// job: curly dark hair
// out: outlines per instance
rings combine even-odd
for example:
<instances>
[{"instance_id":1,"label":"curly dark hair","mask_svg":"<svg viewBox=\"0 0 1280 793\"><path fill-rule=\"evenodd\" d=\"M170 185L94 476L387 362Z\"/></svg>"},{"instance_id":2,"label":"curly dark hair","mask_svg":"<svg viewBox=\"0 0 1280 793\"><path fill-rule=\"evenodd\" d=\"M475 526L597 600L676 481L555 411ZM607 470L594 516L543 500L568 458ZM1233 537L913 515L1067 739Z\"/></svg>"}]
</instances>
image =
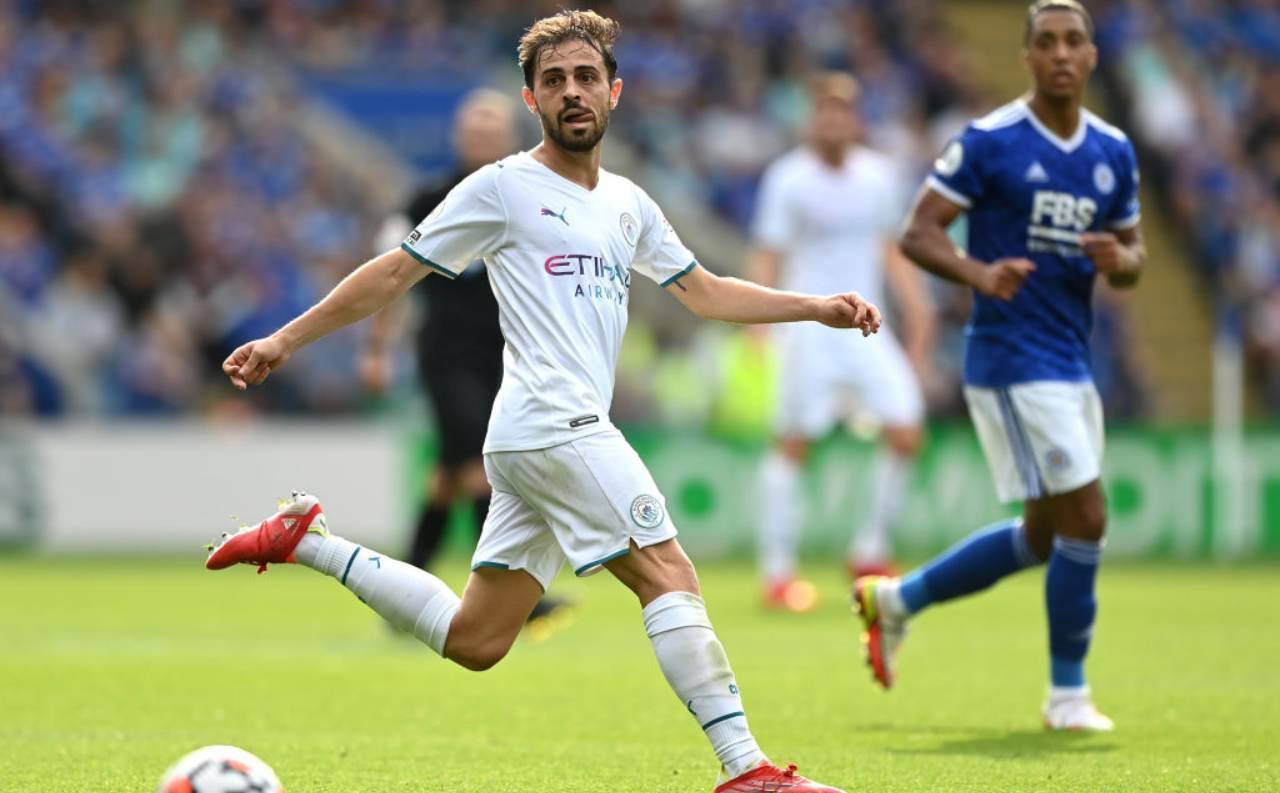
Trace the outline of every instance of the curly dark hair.
<instances>
[{"instance_id":1,"label":"curly dark hair","mask_svg":"<svg viewBox=\"0 0 1280 793\"><path fill-rule=\"evenodd\" d=\"M566 41L576 39L584 42L601 53L607 68L609 80L614 80L617 70L617 63L612 49L619 35L620 27L618 22L589 10L563 10L554 15L538 20L521 37L518 47L518 59L528 87L533 88L536 65L544 47L554 47Z\"/></svg>"}]
</instances>

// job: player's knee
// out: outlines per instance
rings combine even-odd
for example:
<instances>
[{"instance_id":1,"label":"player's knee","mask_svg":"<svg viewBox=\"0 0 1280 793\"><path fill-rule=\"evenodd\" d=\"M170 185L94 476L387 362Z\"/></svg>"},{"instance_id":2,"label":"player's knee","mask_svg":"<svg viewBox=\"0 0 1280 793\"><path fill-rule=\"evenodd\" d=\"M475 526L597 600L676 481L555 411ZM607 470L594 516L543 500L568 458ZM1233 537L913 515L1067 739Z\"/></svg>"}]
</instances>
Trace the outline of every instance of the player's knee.
<instances>
[{"instance_id":1,"label":"player's knee","mask_svg":"<svg viewBox=\"0 0 1280 793\"><path fill-rule=\"evenodd\" d=\"M498 640L489 639L485 640L465 640L454 643L452 635L447 650L448 658L464 668L472 671L481 672L492 668L506 656L510 648L510 643Z\"/></svg>"},{"instance_id":2,"label":"player's knee","mask_svg":"<svg viewBox=\"0 0 1280 793\"><path fill-rule=\"evenodd\" d=\"M923 432L920 426L898 426L885 429L884 440L887 447L894 453L902 457L914 457L918 455L923 443Z\"/></svg>"},{"instance_id":3,"label":"player's knee","mask_svg":"<svg viewBox=\"0 0 1280 793\"><path fill-rule=\"evenodd\" d=\"M1073 498L1059 508L1054 520L1056 533L1072 538L1095 542L1101 541L1105 534L1108 516L1105 501L1100 492L1084 492Z\"/></svg>"},{"instance_id":4,"label":"player's knee","mask_svg":"<svg viewBox=\"0 0 1280 793\"><path fill-rule=\"evenodd\" d=\"M1086 505L1081 511L1079 525L1082 539L1101 541L1105 535L1107 520L1107 510L1104 502L1100 501Z\"/></svg>"},{"instance_id":5,"label":"player's knee","mask_svg":"<svg viewBox=\"0 0 1280 793\"><path fill-rule=\"evenodd\" d=\"M1048 560L1052 552L1054 535L1051 525L1040 521L1024 520L1022 528L1027 546L1040 562L1044 562Z\"/></svg>"},{"instance_id":6,"label":"player's knee","mask_svg":"<svg viewBox=\"0 0 1280 793\"><path fill-rule=\"evenodd\" d=\"M630 553L606 563L605 567L637 596L643 605L666 593L676 591L700 593L697 575L692 563L676 541L672 539L643 549L636 547L633 540Z\"/></svg>"},{"instance_id":7,"label":"player's knee","mask_svg":"<svg viewBox=\"0 0 1280 793\"><path fill-rule=\"evenodd\" d=\"M788 436L779 440L777 447L778 452L789 460L797 464L802 464L807 461L810 445L808 439L796 436Z\"/></svg>"}]
</instances>

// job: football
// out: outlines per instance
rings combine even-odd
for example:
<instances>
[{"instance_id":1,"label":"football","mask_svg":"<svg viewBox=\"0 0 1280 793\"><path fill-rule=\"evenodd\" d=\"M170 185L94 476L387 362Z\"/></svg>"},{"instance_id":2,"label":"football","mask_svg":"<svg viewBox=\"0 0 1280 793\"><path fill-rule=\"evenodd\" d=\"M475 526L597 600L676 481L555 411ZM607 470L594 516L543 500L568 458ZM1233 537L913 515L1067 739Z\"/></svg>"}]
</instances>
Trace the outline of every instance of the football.
<instances>
[{"instance_id":1,"label":"football","mask_svg":"<svg viewBox=\"0 0 1280 793\"><path fill-rule=\"evenodd\" d=\"M162 778L157 793L283 793L284 789L274 771L258 757L244 750L232 746L214 745L198 749L181 758Z\"/></svg>"}]
</instances>

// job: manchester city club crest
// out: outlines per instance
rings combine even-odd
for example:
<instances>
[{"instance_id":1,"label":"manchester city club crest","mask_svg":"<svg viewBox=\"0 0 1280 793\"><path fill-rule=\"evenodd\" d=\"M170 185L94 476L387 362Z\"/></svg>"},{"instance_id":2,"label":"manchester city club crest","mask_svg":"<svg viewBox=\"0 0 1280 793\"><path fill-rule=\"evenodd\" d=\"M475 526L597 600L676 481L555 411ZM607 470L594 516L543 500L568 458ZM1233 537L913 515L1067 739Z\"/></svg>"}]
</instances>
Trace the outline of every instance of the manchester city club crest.
<instances>
[{"instance_id":1,"label":"manchester city club crest","mask_svg":"<svg viewBox=\"0 0 1280 793\"><path fill-rule=\"evenodd\" d=\"M1113 170L1105 163L1100 163L1095 167L1093 175L1095 186L1100 193L1105 194L1109 194L1113 192L1115 188L1115 176Z\"/></svg>"},{"instance_id":2,"label":"manchester city club crest","mask_svg":"<svg viewBox=\"0 0 1280 793\"><path fill-rule=\"evenodd\" d=\"M665 515L663 505L652 495L640 495L633 500L630 510L633 521L642 528L651 529L657 527L663 522Z\"/></svg>"},{"instance_id":3,"label":"manchester city club crest","mask_svg":"<svg viewBox=\"0 0 1280 793\"><path fill-rule=\"evenodd\" d=\"M630 245L635 245L638 238L638 225L636 219L629 213L623 212L620 217L620 227L625 241Z\"/></svg>"}]
</instances>

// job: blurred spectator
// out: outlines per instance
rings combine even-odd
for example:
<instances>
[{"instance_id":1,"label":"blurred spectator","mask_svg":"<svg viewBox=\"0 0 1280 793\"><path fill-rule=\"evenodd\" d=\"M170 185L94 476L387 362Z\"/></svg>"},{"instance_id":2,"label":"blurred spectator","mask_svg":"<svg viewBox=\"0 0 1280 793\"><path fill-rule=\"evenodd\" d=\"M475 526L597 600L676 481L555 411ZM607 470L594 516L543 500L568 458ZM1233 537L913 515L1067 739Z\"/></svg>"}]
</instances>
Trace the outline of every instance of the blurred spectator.
<instances>
[{"instance_id":1,"label":"blurred spectator","mask_svg":"<svg viewBox=\"0 0 1280 793\"><path fill-rule=\"evenodd\" d=\"M172 413L198 409L209 396L228 393L217 379L217 361L244 336L275 327L341 275L328 262L338 260L345 268L358 261L372 203L356 189L338 185L333 169L307 145L290 110L289 82L271 78L269 45L253 27L254 3L108 4L62 0L0 9L0 290L7 294L5 325L14 328L0 384L0 403L13 412ZM355 404L354 390L290 387L286 383L261 398L278 409L328 409ZM301 365L293 380L316 372Z\"/></svg>"},{"instance_id":2,"label":"blurred spectator","mask_svg":"<svg viewBox=\"0 0 1280 793\"><path fill-rule=\"evenodd\" d=\"M1163 182L1156 185L1186 229L1197 260L1219 301L1221 321L1242 329L1253 370L1259 373L1269 412L1280 416L1280 151L1280 6L1264 0L1199 1L1112 0L1096 4L1101 57L1122 108L1130 108L1139 145L1162 166L1147 171Z\"/></svg>"}]
</instances>

